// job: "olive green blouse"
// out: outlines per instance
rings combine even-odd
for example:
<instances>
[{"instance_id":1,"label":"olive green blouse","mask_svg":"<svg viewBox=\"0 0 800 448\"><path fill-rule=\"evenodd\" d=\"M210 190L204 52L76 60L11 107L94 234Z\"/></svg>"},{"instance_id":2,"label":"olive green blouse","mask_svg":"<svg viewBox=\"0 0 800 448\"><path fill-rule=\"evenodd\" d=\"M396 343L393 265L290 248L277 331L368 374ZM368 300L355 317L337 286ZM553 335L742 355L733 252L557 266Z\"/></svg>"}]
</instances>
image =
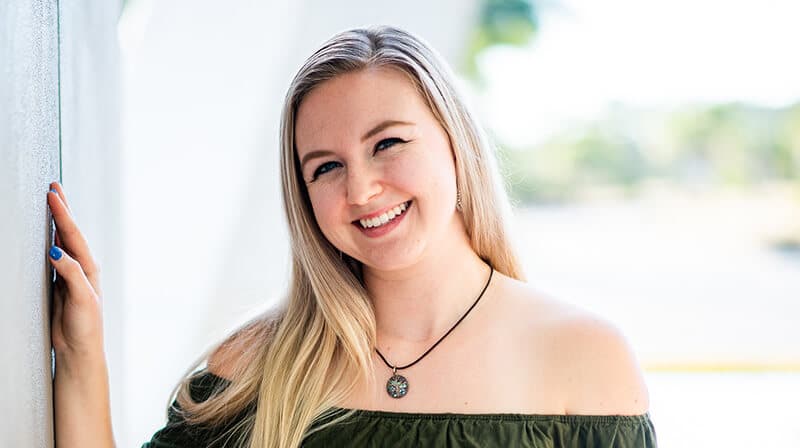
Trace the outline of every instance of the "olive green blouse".
<instances>
[{"instance_id":1,"label":"olive green blouse","mask_svg":"<svg viewBox=\"0 0 800 448\"><path fill-rule=\"evenodd\" d=\"M302 444L302 448L333 447L446 447L450 448L473 447L487 448L500 447L563 448L657 448L655 429L648 413L640 415L553 415L504 413L500 414L418 413L359 410L349 419L309 435ZM196 427L183 422L174 408L181 409L175 401L168 413L168 424L160 430L141 448L171 448L224 447L232 438L223 435L255 409L253 405L227 423L218 427ZM190 381L191 397L198 402L208 399L216 386L227 387L228 381L209 372L201 372Z\"/></svg>"}]
</instances>

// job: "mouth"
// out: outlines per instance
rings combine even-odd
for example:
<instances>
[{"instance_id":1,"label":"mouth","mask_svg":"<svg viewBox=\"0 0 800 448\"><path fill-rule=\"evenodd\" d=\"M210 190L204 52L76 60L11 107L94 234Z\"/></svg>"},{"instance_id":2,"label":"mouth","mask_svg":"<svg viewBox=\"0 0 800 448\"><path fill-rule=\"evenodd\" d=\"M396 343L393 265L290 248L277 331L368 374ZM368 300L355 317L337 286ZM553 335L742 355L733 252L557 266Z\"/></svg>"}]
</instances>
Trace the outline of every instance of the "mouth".
<instances>
[{"instance_id":1,"label":"mouth","mask_svg":"<svg viewBox=\"0 0 800 448\"><path fill-rule=\"evenodd\" d=\"M354 220L352 223L363 230L379 229L380 228L391 225L405 215L412 203L412 199L394 207L377 216L370 218Z\"/></svg>"}]
</instances>

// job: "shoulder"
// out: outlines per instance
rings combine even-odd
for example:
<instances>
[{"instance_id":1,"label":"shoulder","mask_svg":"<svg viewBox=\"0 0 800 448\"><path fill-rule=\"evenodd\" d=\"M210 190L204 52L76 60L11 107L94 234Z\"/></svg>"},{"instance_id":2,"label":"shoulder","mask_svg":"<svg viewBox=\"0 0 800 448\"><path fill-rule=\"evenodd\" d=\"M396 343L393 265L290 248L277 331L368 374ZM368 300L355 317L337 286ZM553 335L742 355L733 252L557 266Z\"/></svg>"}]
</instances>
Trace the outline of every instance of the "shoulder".
<instances>
[{"instance_id":1,"label":"shoulder","mask_svg":"<svg viewBox=\"0 0 800 448\"><path fill-rule=\"evenodd\" d=\"M597 315L562 301L544 295L524 283L509 279L506 287L509 293L516 296L517 307L521 307L518 317L525 330L527 345L532 359L539 369L544 362L551 383L560 390L566 414L605 415L636 415L645 413L649 407L649 395L639 363L629 342L622 332L611 322Z\"/></svg>"},{"instance_id":2,"label":"shoulder","mask_svg":"<svg viewBox=\"0 0 800 448\"><path fill-rule=\"evenodd\" d=\"M649 396L642 372L634 352L627 339L617 327L608 321L585 311L572 309L552 322L551 332L557 343L552 353L554 364L560 371L563 387L567 391L566 414L604 414L625 415L642 414L649 409Z\"/></svg>"},{"instance_id":3,"label":"shoulder","mask_svg":"<svg viewBox=\"0 0 800 448\"><path fill-rule=\"evenodd\" d=\"M272 310L261 315L235 330L212 350L207 360L207 370L217 376L229 380L234 379L250 365L258 356L261 351L270 341L281 316L280 311Z\"/></svg>"}]
</instances>

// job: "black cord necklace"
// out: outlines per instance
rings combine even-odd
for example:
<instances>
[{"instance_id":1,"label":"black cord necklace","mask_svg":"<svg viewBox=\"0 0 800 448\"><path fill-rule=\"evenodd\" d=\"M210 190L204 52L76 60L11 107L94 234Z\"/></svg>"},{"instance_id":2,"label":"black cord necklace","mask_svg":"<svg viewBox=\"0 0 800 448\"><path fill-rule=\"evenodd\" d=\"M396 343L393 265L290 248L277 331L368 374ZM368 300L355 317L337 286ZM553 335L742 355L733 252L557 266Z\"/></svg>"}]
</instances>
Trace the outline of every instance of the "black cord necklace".
<instances>
[{"instance_id":1,"label":"black cord necklace","mask_svg":"<svg viewBox=\"0 0 800 448\"><path fill-rule=\"evenodd\" d=\"M392 370L392 375L387 382L387 393L393 398L401 398L407 394L409 385L408 381L404 376L396 374L398 370L402 370L411 367L421 360L429 353L444 339L450 334L453 330L470 312L477 304L483 296L489 285L493 275L494 269L490 265L490 272L489 277L479 296L473 304L448 332L443 335L437 342L415 361L405 366L401 367L394 366L389 363L376 347L376 351L385 364Z\"/></svg>"}]
</instances>

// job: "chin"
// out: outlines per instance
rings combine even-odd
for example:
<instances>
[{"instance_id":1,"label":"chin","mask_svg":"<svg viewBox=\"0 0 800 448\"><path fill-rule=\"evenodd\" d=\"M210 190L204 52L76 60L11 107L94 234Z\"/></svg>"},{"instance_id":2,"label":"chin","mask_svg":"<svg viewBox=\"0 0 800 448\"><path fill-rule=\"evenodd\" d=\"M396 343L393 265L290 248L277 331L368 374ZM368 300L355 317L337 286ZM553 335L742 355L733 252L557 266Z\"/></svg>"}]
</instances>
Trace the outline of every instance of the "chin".
<instances>
[{"instance_id":1,"label":"chin","mask_svg":"<svg viewBox=\"0 0 800 448\"><path fill-rule=\"evenodd\" d=\"M420 248L415 248L416 250L403 249L395 250L390 250L374 251L377 253L368 254L364 254L355 259L362 263L363 267L377 271L385 271L385 272L402 270L410 267L416 264L421 258L421 252Z\"/></svg>"}]
</instances>

